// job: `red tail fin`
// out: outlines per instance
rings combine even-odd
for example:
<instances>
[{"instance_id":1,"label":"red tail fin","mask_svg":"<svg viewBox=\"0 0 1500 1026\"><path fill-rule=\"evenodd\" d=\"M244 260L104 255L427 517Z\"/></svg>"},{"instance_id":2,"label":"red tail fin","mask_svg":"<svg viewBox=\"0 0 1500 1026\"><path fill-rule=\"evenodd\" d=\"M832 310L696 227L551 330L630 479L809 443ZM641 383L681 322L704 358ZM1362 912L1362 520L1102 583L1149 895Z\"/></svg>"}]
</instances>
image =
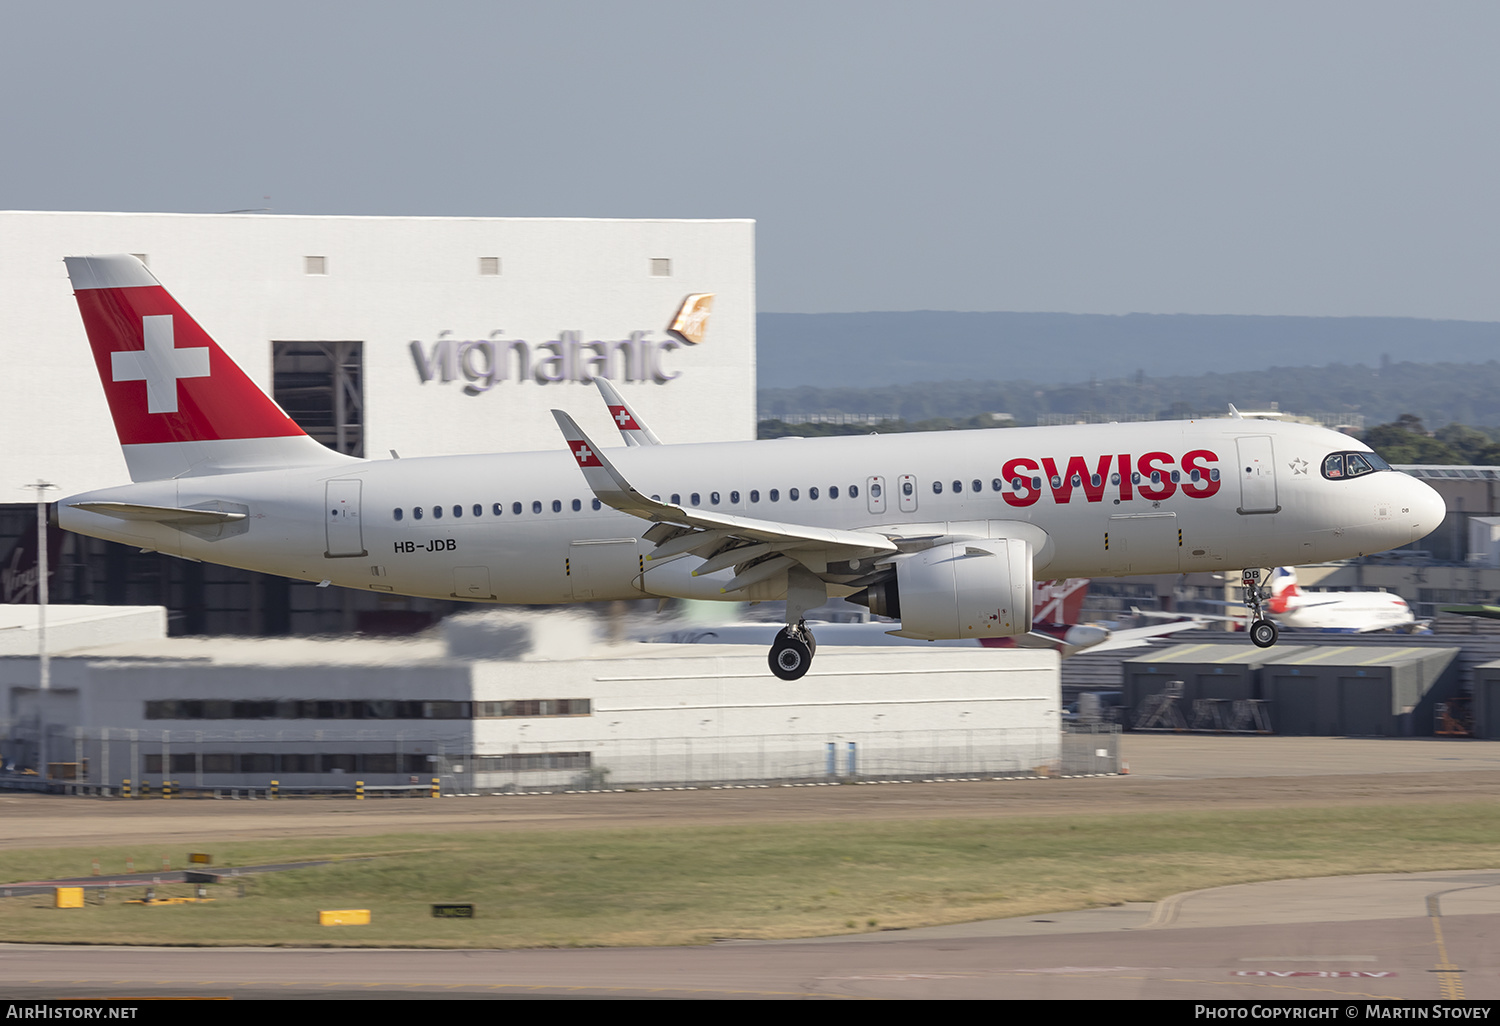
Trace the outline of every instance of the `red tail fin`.
<instances>
[{"instance_id":1,"label":"red tail fin","mask_svg":"<svg viewBox=\"0 0 1500 1026\"><path fill-rule=\"evenodd\" d=\"M1034 608L1033 623L1066 624L1071 625L1081 622L1081 611L1088 592L1089 579L1067 579L1056 581L1039 581L1035 583L1033 602Z\"/></svg>"},{"instance_id":2,"label":"red tail fin","mask_svg":"<svg viewBox=\"0 0 1500 1026\"><path fill-rule=\"evenodd\" d=\"M302 464L347 459L317 444L266 395L169 294L137 258L126 255L69 258L65 260L119 439L135 480L254 467Z\"/></svg>"}]
</instances>

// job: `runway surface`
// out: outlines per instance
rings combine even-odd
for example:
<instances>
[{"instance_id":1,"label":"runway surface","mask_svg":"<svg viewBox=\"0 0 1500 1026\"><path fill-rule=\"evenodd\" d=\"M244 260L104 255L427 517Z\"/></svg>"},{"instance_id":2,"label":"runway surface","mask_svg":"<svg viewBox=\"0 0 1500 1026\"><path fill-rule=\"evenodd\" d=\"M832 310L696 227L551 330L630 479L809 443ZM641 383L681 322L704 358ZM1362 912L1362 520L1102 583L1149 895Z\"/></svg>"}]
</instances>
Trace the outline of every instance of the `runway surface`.
<instances>
[{"instance_id":1,"label":"runway surface","mask_svg":"<svg viewBox=\"0 0 1500 1026\"><path fill-rule=\"evenodd\" d=\"M797 942L733 942L694 948L483 951L0 947L0 992L10 998L167 996L367 999L473 997L752 998L891 998L1260 1000L1493 999L1500 997L1494 938L1500 926L1500 870L1285 881L1214 889L1160 902L1050 916Z\"/></svg>"},{"instance_id":2,"label":"runway surface","mask_svg":"<svg viewBox=\"0 0 1500 1026\"><path fill-rule=\"evenodd\" d=\"M783 942L730 942L694 948L471 951L315 950L0 946L0 994L8 998L178 996L337 998L548 997L682 998L1024 998L1246 1000L1500 999L1500 869L1268 882L1179 895L1157 903L933 928ZM547 829L679 822L686 818L744 822L766 819L1040 815L1108 810L1493 799L1500 796L1500 745L1484 741L1125 737L1131 776L1095 779L369 802L112 802L3 796L8 847L79 843L98 837L161 836L180 838L510 827Z\"/></svg>"}]
</instances>

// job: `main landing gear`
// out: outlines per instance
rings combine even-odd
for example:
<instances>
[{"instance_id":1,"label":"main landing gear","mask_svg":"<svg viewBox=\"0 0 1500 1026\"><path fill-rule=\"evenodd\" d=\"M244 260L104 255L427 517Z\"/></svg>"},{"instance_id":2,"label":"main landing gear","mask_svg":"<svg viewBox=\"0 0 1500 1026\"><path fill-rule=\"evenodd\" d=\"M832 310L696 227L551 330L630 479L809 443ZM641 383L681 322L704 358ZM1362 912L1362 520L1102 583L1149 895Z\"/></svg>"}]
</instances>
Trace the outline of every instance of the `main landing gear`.
<instances>
[{"instance_id":1,"label":"main landing gear","mask_svg":"<svg viewBox=\"0 0 1500 1026\"><path fill-rule=\"evenodd\" d=\"M1252 643L1259 648L1269 648L1275 644L1278 638L1278 630L1274 623L1263 615L1261 604L1263 598L1267 597L1260 584L1260 568L1248 568L1242 571L1242 584L1244 588L1244 601L1254 617L1248 629Z\"/></svg>"},{"instance_id":2,"label":"main landing gear","mask_svg":"<svg viewBox=\"0 0 1500 1026\"><path fill-rule=\"evenodd\" d=\"M816 641L803 620L782 629L777 635L770 650L768 660L771 671L780 679L790 681L799 679L807 672L816 649Z\"/></svg>"}]
</instances>

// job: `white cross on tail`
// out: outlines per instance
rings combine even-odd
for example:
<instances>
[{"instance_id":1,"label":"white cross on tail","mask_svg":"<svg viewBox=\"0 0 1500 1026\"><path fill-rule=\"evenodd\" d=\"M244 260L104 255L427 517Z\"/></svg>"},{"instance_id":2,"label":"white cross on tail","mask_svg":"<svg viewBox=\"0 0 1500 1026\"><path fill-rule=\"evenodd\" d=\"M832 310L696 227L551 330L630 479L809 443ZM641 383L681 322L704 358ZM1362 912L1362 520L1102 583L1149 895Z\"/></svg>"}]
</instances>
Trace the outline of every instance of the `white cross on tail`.
<instances>
[{"instance_id":1,"label":"white cross on tail","mask_svg":"<svg viewBox=\"0 0 1500 1026\"><path fill-rule=\"evenodd\" d=\"M142 317L145 349L138 351L119 351L111 354L112 380L117 382L142 380L146 382L148 413L178 413L178 396L177 381L182 378L210 376L209 348L205 347L178 350L174 347L173 315L152 315Z\"/></svg>"}]
</instances>

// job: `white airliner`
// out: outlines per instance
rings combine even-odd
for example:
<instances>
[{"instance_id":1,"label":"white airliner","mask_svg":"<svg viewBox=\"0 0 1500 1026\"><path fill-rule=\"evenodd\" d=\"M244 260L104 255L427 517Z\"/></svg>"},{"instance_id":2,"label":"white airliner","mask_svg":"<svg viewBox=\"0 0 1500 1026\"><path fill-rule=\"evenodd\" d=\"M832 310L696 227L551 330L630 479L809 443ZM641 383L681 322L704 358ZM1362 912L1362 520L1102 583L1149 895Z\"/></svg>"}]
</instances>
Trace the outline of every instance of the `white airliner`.
<instances>
[{"instance_id":1,"label":"white airliner","mask_svg":"<svg viewBox=\"0 0 1500 1026\"><path fill-rule=\"evenodd\" d=\"M1264 603L1265 612L1279 625L1288 629L1340 633L1364 633L1388 630L1409 632L1426 626L1418 623L1407 602L1397 595L1381 591L1337 592L1304 592L1298 587L1294 568L1278 566L1269 578L1270 598Z\"/></svg>"},{"instance_id":2,"label":"white airliner","mask_svg":"<svg viewBox=\"0 0 1500 1026\"><path fill-rule=\"evenodd\" d=\"M362 460L333 453L310 438L250 380L137 259L119 255L68 258L66 263L133 484L68 497L58 504L58 521L66 529L168 554L345 587L476 602L543 604L654 597L787 601L786 624L769 653L772 672L789 681L805 674L816 646L803 615L836 594L901 621L900 636L927 639L1016 637L1031 630L1033 576L1052 579L1260 567L1357 557L1419 540L1441 523L1445 506L1431 487L1394 471L1357 441L1323 428L1237 418L728 443L642 444L605 453L562 411L554 411L568 448L534 453ZM1252 641L1270 646L1277 634L1255 601Z\"/></svg>"}]
</instances>

